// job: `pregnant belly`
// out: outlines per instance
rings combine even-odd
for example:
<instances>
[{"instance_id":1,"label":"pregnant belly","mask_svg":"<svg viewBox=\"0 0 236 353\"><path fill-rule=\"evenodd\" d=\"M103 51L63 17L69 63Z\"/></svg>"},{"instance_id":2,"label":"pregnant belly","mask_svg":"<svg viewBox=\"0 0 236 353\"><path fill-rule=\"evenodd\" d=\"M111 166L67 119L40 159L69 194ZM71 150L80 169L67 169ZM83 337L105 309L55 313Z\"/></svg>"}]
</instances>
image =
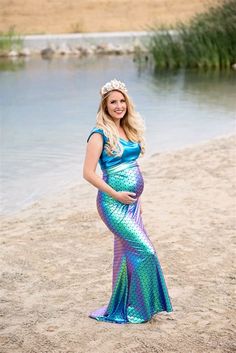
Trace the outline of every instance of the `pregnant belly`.
<instances>
[{"instance_id":1,"label":"pregnant belly","mask_svg":"<svg viewBox=\"0 0 236 353\"><path fill-rule=\"evenodd\" d=\"M144 186L144 182L143 177L139 168L140 167L131 167L133 168L128 168L109 176L106 176L104 179L111 187L117 191L127 191L132 192L136 194L136 197L138 197L142 194Z\"/></svg>"}]
</instances>

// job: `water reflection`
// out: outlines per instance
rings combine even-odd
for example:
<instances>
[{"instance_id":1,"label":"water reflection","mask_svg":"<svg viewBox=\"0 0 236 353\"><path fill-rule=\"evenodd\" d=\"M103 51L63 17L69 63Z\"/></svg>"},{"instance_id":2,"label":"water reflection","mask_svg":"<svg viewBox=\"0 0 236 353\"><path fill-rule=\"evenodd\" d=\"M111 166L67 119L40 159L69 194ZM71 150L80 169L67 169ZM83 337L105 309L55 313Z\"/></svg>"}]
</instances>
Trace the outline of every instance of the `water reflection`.
<instances>
[{"instance_id":1,"label":"water reflection","mask_svg":"<svg viewBox=\"0 0 236 353\"><path fill-rule=\"evenodd\" d=\"M211 105L214 110L217 106L220 110L222 108L227 110L230 112L236 111L236 102L233 94L236 81L236 73L233 71L218 72L220 71L203 72L186 70L187 71L180 71L177 73L156 74L153 78L153 86L157 89L161 87L171 93L177 94L176 89L181 90L184 94L184 101L188 97L197 104L205 106L207 110Z\"/></svg>"},{"instance_id":2,"label":"water reflection","mask_svg":"<svg viewBox=\"0 0 236 353\"><path fill-rule=\"evenodd\" d=\"M16 57L10 58L1 58L0 56L0 72L15 71L21 70L25 68L25 66L26 60L23 58L14 58Z\"/></svg>"}]
</instances>

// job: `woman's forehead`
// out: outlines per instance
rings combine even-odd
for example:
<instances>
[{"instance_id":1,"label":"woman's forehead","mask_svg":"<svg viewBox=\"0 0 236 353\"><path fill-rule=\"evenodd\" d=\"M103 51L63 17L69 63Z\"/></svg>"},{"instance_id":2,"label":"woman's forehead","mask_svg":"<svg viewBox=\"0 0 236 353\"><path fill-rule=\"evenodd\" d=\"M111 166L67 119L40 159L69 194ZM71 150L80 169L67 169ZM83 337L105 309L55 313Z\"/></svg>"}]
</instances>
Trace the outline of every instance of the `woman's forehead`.
<instances>
[{"instance_id":1,"label":"woman's forehead","mask_svg":"<svg viewBox=\"0 0 236 353\"><path fill-rule=\"evenodd\" d=\"M119 91L113 91L109 94L108 98L109 100L114 99L121 99L126 97Z\"/></svg>"}]
</instances>

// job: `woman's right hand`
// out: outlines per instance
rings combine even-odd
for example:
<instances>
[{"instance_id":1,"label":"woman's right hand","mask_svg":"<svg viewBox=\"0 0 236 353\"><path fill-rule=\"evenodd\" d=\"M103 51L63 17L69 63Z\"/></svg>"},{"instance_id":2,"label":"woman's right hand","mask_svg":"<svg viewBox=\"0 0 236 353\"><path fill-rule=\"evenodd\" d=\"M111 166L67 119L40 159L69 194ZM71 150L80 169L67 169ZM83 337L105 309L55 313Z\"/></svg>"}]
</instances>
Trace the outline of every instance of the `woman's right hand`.
<instances>
[{"instance_id":1,"label":"woman's right hand","mask_svg":"<svg viewBox=\"0 0 236 353\"><path fill-rule=\"evenodd\" d=\"M132 192L122 191L118 191L115 198L120 202L125 204L129 204L133 203L138 199L134 197L137 195L136 194Z\"/></svg>"}]
</instances>

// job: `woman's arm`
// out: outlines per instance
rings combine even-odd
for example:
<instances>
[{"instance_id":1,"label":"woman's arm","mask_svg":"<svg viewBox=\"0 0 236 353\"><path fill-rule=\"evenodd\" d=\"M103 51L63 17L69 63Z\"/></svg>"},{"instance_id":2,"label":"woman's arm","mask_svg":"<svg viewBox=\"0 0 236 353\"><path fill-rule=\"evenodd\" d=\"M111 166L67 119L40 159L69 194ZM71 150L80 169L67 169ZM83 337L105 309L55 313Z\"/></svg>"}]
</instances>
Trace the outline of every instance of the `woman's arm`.
<instances>
[{"instance_id":1,"label":"woman's arm","mask_svg":"<svg viewBox=\"0 0 236 353\"><path fill-rule=\"evenodd\" d=\"M100 190L108 194L112 197L123 203L127 203L128 204L137 200L129 195L135 195L135 193L123 191L122 192L118 192L111 187L99 176L96 173L97 164L103 149L103 138L101 134L97 133L93 133L88 142L86 152L83 169L83 177L94 186Z\"/></svg>"},{"instance_id":2,"label":"woman's arm","mask_svg":"<svg viewBox=\"0 0 236 353\"><path fill-rule=\"evenodd\" d=\"M112 188L101 178L96 174L96 170L98 162L99 159L102 152L103 146L103 138L101 134L97 133L93 133L88 142L86 152L83 170L83 176L86 180L99 189L107 193L114 198L116 198L116 191Z\"/></svg>"}]
</instances>

